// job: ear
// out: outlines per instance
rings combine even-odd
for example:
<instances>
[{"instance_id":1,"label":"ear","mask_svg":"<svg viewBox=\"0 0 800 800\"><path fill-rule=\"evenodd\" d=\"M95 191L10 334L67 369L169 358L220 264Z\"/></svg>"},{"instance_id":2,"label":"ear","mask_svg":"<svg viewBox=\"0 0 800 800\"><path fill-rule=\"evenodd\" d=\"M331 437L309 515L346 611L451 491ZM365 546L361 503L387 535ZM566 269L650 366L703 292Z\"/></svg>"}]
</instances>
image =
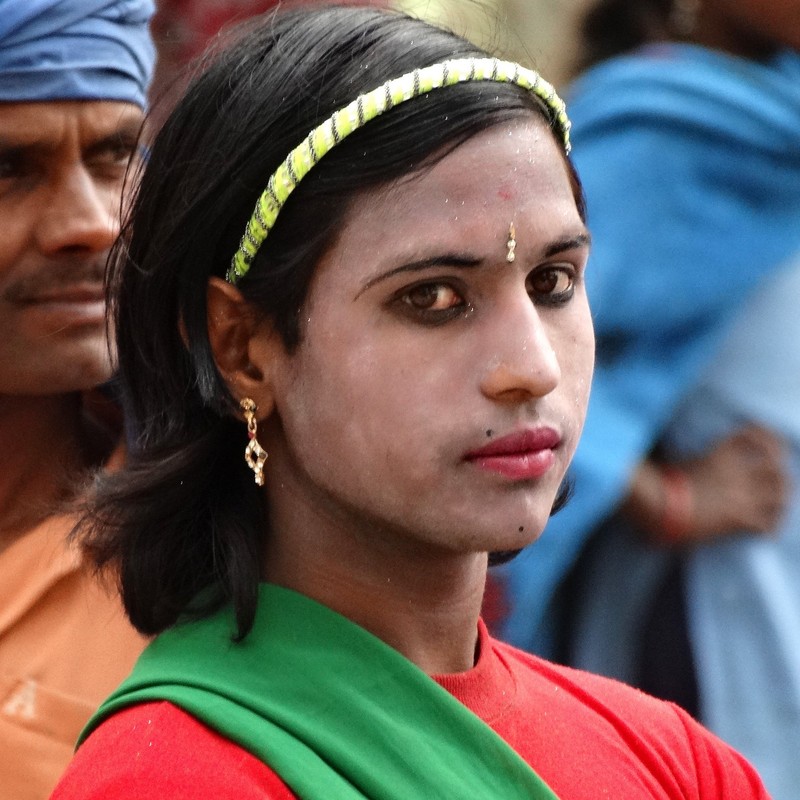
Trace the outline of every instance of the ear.
<instances>
[{"instance_id":1,"label":"ear","mask_svg":"<svg viewBox=\"0 0 800 800\"><path fill-rule=\"evenodd\" d=\"M259 420L269 416L274 407L273 380L274 370L280 357L285 351L282 340L270 321L258 315L236 287L218 277L211 277L207 289L207 322L209 339L215 362L233 397L238 401L247 396L257 404Z\"/></svg>"}]
</instances>

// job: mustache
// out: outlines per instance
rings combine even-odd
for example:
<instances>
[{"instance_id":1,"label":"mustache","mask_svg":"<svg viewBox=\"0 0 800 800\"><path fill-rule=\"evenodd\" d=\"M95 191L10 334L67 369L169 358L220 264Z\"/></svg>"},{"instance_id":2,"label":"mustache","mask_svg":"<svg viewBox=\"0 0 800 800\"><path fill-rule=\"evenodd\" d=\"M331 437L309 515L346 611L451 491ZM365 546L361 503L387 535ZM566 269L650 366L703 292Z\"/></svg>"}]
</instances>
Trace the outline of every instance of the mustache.
<instances>
[{"instance_id":1,"label":"mustache","mask_svg":"<svg viewBox=\"0 0 800 800\"><path fill-rule=\"evenodd\" d=\"M65 263L62 258L56 263L50 262L37 266L35 270L29 271L15 280L3 290L2 296L5 301L16 303L32 302L42 297L63 292L84 285L102 285L105 277L106 262L104 257L89 260L75 259Z\"/></svg>"}]
</instances>

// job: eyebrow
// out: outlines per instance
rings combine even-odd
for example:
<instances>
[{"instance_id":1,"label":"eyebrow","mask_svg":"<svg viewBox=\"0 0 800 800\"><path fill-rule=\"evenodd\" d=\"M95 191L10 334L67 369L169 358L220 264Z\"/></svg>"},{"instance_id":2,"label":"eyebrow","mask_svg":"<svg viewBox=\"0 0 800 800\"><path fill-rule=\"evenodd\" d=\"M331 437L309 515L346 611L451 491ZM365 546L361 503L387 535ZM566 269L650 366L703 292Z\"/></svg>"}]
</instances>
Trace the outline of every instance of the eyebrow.
<instances>
[{"instance_id":1,"label":"eyebrow","mask_svg":"<svg viewBox=\"0 0 800 800\"><path fill-rule=\"evenodd\" d=\"M483 260L464 254L448 253L408 262L370 279L357 293L356 298L375 285L400 273L422 271L430 268L438 267L474 268L484 264Z\"/></svg>"},{"instance_id":2,"label":"eyebrow","mask_svg":"<svg viewBox=\"0 0 800 800\"><path fill-rule=\"evenodd\" d=\"M101 135L98 139L88 143L82 152L87 157L111 148L130 143L134 145L138 141L142 123L138 120L122 120L118 126ZM48 153L58 148L58 144L54 149L52 142L46 139L39 138L36 133L29 131L22 131L18 134L0 134L0 150L9 153Z\"/></svg>"},{"instance_id":3,"label":"eyebrow","mask_svg":"<svg viewBox=\"0 0 800 800\"><path fill-rule=\"evenodd\" d=\"M572 237L563 239L548 245L544 252L544 257L548 258L570 250L588 247L591 245L591 236L588 232L584 232Z\"/></svg>"},{"instance_id":4,"label":"eyebrow","mask_svg":"<svg viewBox=\"0 0 800 800\"><path fill-rule=\"evenodd\" d=\"M139 140L139 134L141 125L132 122L122 124L115 130L88 145L83 151L84 155L89 157L120 146L120 145L135 147Z\"/></svg>"},{"instance_id":5,"label":"eyebrow","mask_svg":"<svg viewBox=\"0 0 800 800\"><path fill-rule=\"evenodd\" d=\"M6 135L0 135L0 150L7 152L19 152L45 150L47 145L41 140L22 133L19 137Z\"/></svg>"},{"instance_id":6,"label":"eyebrow","mask_svg":"<svg viewBox=\"0 0 800 800\"><path fill-rule=\"evenodd\" d=\"M484 259L477 258L467 254L449 253L408 262L370 279L356 294L355 299L375 285L400 273L422 271L430 268L438 267L475 268L484 264ZM561 253L590 246L591 242L591 236L587 231L582 233L559 240L550 244L545 248L543 258L549 258Z\"/></svg>"}]
</instances>

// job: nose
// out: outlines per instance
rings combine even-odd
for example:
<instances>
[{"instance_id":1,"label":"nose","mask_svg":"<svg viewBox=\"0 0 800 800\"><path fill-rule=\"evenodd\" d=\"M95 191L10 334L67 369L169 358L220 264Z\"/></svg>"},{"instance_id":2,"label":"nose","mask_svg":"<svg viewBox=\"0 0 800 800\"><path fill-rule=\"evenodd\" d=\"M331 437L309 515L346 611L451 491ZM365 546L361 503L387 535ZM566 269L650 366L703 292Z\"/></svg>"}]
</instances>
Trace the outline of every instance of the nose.
<instances>
[{"instance_id":1,"label":"nose","mask_svg":"<svg viewBox=\"0 0 800 800\"><path fill-rule=\"evenodd\" d=\"M498 309L494 315L493 332L485 338L491 348L488 352L488 366L481 381L481 390L486 397L498 402L517 404L549 394L557 387L561 378L560 365L546 328L537 309L525 292L523 297Z\"/></svg>"},{"instance_id":2,"label":"nose","mask_svg":"<svg viewBox=\"0 0 800 800\"><path fill-rule=\"evenodd\" d=\"M113 182L100 183L81 165L75 165L60 175L54 180L46 207L41 210L37 226L37 238L40 251L46 256L57 256L63 254L91 254L103 252L109 248L119 232L119 212L122 186Z\"/></svg>"}]
</instances>

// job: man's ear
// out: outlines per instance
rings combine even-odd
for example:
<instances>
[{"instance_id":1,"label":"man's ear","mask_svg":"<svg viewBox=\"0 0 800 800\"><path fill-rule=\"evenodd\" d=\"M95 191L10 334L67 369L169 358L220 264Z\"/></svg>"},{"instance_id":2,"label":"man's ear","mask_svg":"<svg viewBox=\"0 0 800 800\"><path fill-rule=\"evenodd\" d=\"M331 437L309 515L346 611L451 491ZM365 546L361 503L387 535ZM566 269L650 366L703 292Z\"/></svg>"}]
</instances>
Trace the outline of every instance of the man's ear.
<instances>
[{"instance_id":1,"label":"man's ear","mask_svg":"<svg viewBox=\"0 0 800 800\"><path fill-rule=\"evenodd\" d=\"M282 340L270 321L258 315L236 287L218 277L211 277L207 289L207 320L209 340L216 365L234 398L240 400L245 397L251 398L258 406L258 417L262 419L269 415L274 406L273 386L272 379L275 361L284 351Z\"/></svg>"}]
</instances>

